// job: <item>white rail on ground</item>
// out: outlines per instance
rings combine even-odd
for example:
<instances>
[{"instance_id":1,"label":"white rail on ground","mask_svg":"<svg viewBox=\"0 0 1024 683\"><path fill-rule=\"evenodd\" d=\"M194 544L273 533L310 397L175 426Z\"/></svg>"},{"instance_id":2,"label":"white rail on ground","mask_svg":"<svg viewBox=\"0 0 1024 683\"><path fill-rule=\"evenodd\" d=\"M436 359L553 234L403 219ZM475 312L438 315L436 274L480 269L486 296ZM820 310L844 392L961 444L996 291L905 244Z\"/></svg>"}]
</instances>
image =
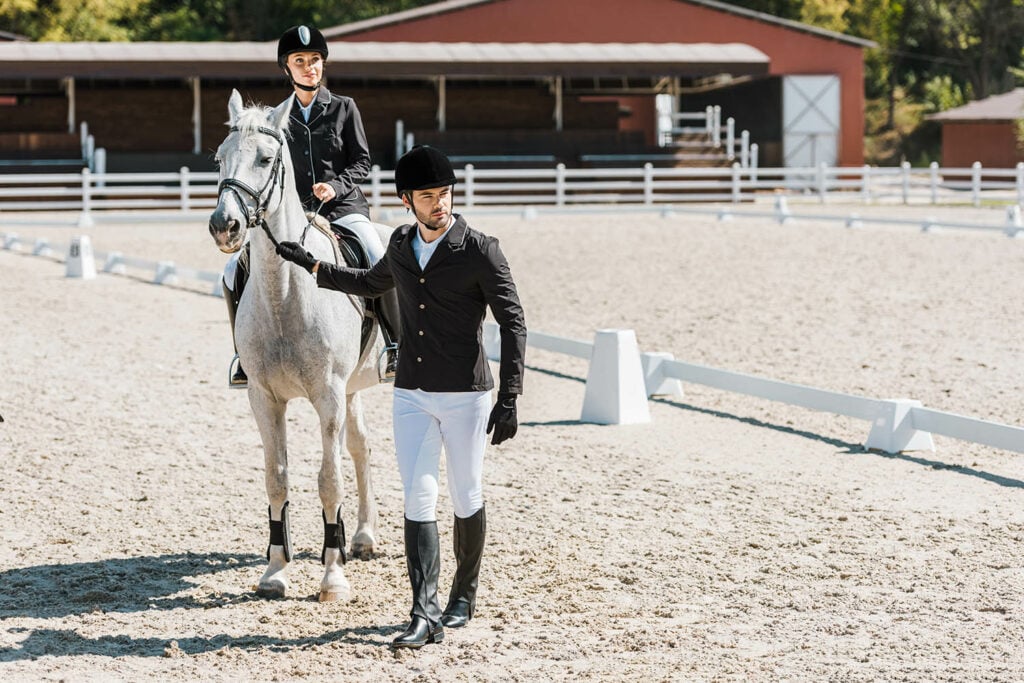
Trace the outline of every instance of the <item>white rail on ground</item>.
<instances>
[{"instance_id":1,"label":"white rail on ground","mask_svg":"<svg viewBox=\"0 0 1024 683\"><path fill-rule=\"evenodd\" d=\"M864 446L892 453L933 447L931 433L1002 449L1024 453L1024 428L927 408L910 399L877 399L848 394L675 360L667 353L642 353L639 365L629 358L617 358L611 363L623 368L592 368L588 373L588 384L599 374L629 372L632 367L642 368L639 382L646 388L645 397L667 394L682 395L681 387L673 387L670 380L699 384L728 392L739 393L819 411L870 421L871 429ZM177 278L190 279L213 284L210 294L221 297L221 273L176 266L170 261L154 261L125 256L117 252L95 252L95 258L105 261L101 272L120 274L130 268L152 272L155 284L170 283ZM609 336L599 331L593 343L529 330L527 342L529 346L590 361L597 355L596 348ZM30 253L66 261L70 245L56 244L37 238ZM497 361L500 353L497 324L485 321L484 336L488 357ZM21 251L23 241L14 233L0 233L0 245L4 250ZM632 399L621 396L606 396L601 400L621 406L615 414L622 414L621 405ZM610 386L625 387L630 384L620 377Z\"/></svg>"}]
</instances>

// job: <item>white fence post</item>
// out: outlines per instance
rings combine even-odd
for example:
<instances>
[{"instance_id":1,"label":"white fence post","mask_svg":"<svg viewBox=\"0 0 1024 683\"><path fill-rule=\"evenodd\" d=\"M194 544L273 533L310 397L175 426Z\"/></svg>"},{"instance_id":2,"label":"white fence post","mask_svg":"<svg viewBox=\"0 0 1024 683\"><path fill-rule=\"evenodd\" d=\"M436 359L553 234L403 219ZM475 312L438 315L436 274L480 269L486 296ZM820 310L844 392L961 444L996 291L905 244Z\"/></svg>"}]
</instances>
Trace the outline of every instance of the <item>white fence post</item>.
<instances>
[{"instance_id":1,"label":"white fence post","mask_svg":"<svg viewBox=\"0 0 1024 683\"><path fill-rule=\"evenodd\" d=\"M189 168L184 166L179 169L180 191L180 197L181 211L186 212L191 209L190 198L190 173Z\"/></svg>"},{"instance_id":2,"label":"white fence post","mask_svg":"<svg viewBox=\"0 0 1024 683\"><path fill-rule=\"evenodd\" d=\"M106 150L102 148L96 148L94 152L94 161L93 170L97 175L96 182L96 186L101 188L104 187L106 182L105 177L107 169Z\"/></svg>"},{"instance_id":3,"label":"white fence post","mask_svg":"<svg viewBox=\"0 0 1024 683\"><path fill-rule=\"evenodd\" d=\"M929 167L929 177L931 204L938 204L938 186L939 182L938 163L933 161Z\"/></svg>"},{"instance_id":4,"label":"white fence post","mask_svg":"<svg viewBox=\"0 0 1024 683\"><path fill-rule=\"evenodd\" d=\"M740 174L741 168L739 163L735 162L731 165L732 203L739 203L741 199L741 178Z\"/></svg>"},{"instance_id":5,"label":"white fence post","mask_svg":"<svg viewBox=\"0 0 1024 683\"><path fill-rule=\"evenodd\" d=\"M827 162L820 162L820 163L817 169L817 177L816 179L818 188L819 200L822 204L826 203L827 197L827 183L826 179L827 167Z\"/></svg>"},{"instance_id":6,"label":"white fence post","mask_svg":"<svg viewBox=\"0 0 1024 683\"><path fill-rule=\"evenodd\" d=\"M91 214L91 171L87 168L83 168L81 172L82 179L81 186L82 211L77 222L77 227L91 227L95 224Z\"/></svg>"},{"instance_id":7,"label":"white fence post","mask_svg":"<svg viewBox=\"0 0 1024 683\"><path fill-rule=\"evenodd\" d=\"M643 187L644 205L649 206L653 204L654 193L653 178L653 164L649 162L644 164L643 171Z\"/></svg>"},{"instance_id":8,"label":"white fence post","mask_svg":"<svg viewBox=\"0 0 1024 683\"><path fill-rule=\"evenodd\" d=\"M862 165L862 179L861 196L863 203L868 204L871 200L870 180L871 168L868 164Z\"/></svg>"},{"instance_id":9,"label":"white fence post","mask_svg":"<svg viewBox=\"0 0 1024 683\"><path fill-rule=\"evenodd\" d=\"M705 109L705 130L710 139L713 128L713 107L709 104Z\"/></svg>"},{"instance_id":10,"label":"white fence post","mask_svg":"<svg viewBox=\"0 0 1024 683\"><path fill-rule=\"evenodd\" d=\"M1018 237L1024 227L1022 224L1021 209L1020 204L1014 204L1007 207L1007 220L1005 232L1008 237L1014 238Z\"/></svg>"},{"instance_id":11,"label":"white fence post","mask_svg":"<svg viewBox=\"0 0 1024 683\"><path fill-rule=\"evenodd\" d=\"M740 162L743 167L747 167L749 165L750 141L749 131L744 129L741 133L740 150Z\"/></svg>"},{"instance_id":12,"label":"white fence post","mask_svg":"<svg viewBox=\"0 0 1024 683\"><path fill-rule=\"evenodd\" d=\"M980 162L976 161L972 165L971 187L972 193L972 204L976 207L980 206L981 200L980 196L981 186L981 174L982 166Z\"/></svg>"},{"instance_id":13,"label":"white fence post","mask_svg":"<svg viewBox=\"0 0 1024 683\"><path fill-rule=\"evenodd\" d=\"M370 181L371 179L371 205L375 211L379 211L382 205L381 184L381 170L380 166L375 164L371 168Z\"/></svg>"},{"instance_id":14,"label":"white fence post","mask_svg":"<svg viewBox=\"0 0 1024 683\"><path fill-rule=\"evenodd\" d=\"M566 168L564 163L557 163L555 171L555 192L556 190L555 204L560 207L565 205L566 173Z\"/></svg>"},{"instance_id":15,"label":"white fence post","mask_svg":"<svg viewBox=\"0 0 1024 683\"><path fill-rule=\"evenodd\" d=\"M911 166L909 162L905 161L901 163L902 204L909 204L910 180L910 174Z\"/></svg>"},{"instance_id":16,"label":"white fence post","mask_svg":"<svg viewBox=\"0 0 1024 683\"><path fill-rule=\"evenodd\" d=\"M580 421L601 424L633 424L650 422L650 418L645 381L634 330L603 329L596 332L588 372L583 406Z\"/></svg>"},{"instance_id":17,"label":"white fence post","mask_svg":"<svg viewBox=\"0 0 1024 683\"><path fill-rule=\"evenodd\" d=\"M868 437L864 445L866 449L873 449L892 454L904 451L925 450L935 450L931 433L920 431L914 428L910 408L922 406L920 401L905 399L883 400L882 411L874 420Z\"/></svg>"},{"instance_id":18,"label":"white fence post","mask_svg":"<svg viewBox=\"0 0 1024 683\"><path fill-rule=\"evenodd\" d=\"M758 164L759 149L758 145L755 143L750 145L750 162L749 167L751 170L750 180L752 184L756 184L758 176L757 174Z\"/></svg>"},{"instance_id":19,"label":"white fence post","mask_svg":"<svg viewBox=\"0 0 1024 683\"><path fill-rule=\"evenodd\" d=\"M395 158L396 164L403 154L404 128L404 121L398 118L395 123Z\"/></svg>"},{"instance_id":20,"label":"white fence post","mask_svg":"<svg viewBox=\"0 0 1024 683\"><path fill-rule=\"evenodd\" d=\"M726 149L727 159L731 161L735 158L735 122L733 117L729 117L726 122Z\"/></svg>"},{"instance_id":21,"label":"white fence post","mask_svg":"<svg viewBox=\"0 0 1024 683\"><path fill-rule=\"evenodd\" d=\"M721 146L721 106L715 105L713 109L713 120L712 139L713 145L717 148Z\"/></svg>"},{"instance_id":22,"label":"white fence post","mask_svg":"<svg viewBox=\"0 0 1024 683\"><path fill-rule=\"evenodd\" d=\"M474 206L474 167L472 164L468 164L464 167L465 173L465 204L467 208Z\"/></svg>"}]
</instances>

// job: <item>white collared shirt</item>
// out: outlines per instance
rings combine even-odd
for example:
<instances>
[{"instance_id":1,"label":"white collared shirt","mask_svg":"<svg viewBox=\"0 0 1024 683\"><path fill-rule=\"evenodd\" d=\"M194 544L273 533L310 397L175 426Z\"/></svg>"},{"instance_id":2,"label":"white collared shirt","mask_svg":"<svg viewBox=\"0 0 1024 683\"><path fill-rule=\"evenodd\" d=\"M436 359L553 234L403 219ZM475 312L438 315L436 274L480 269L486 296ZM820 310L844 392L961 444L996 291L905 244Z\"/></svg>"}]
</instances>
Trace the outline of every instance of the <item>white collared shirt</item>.
<instances>
[{"instance_id":1,"label":"white collared shirt","mask_svg":"<svg viewBox=\"0 0 1024 683\"><path fill-rule=\"evenodd\" d=\"M295 97L295 103L299 108L303 116L305 122L308 123L310 116L312 107L316 102L315 96L310 102L309 106L303 106L296 95Z\"/></svg>"}]
</instances>

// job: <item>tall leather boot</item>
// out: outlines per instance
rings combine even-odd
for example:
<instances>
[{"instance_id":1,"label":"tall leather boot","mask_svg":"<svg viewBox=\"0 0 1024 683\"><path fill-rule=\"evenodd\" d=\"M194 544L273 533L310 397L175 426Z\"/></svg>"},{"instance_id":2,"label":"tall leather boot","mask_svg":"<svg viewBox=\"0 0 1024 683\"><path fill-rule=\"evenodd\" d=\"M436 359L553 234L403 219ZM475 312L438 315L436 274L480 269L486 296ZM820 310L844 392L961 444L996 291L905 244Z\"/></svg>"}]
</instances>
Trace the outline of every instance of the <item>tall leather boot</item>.
<instances>
[{"instance_id":1,"label":"tall leather boot","mask_svg":"<svg viewBox=\"0 0 1024 683\"><path fill-rule=\"evenodd\" d=\"M406 518L404 538L408 572L413 595L413 605L410 613L411 622L404 632L392 641L391 649L408 648L417 649L428 643L437 643L443 641L444 633L440 622L441 612L437 596L437 587L440 564L439 541L436 521L428 522L415 522Z\"/></svg>"},{"instance_id":2,"label":"tall leather boot","mask_svg":"<svg viewBox=\"0 0 1024 683\"><path fill-rule=\"evenodd\" d=\"M227 305L235 353L229 368L229 388L244 389L248 387L248 380L240 362L235 341L235 321L237 309L248 278L248 244L243 246L244 251L235 269L234 290L228 288L226 281L222 278L223 295Z\"/></svg>"},{"instance_id":3,"label":"tall leather boot","mask_svg":"<svg viewBox=\"0 0 1024 683\"><path fill-rule=\"evenodd\" d=\"M385 345L386 360L381 378L383 382L393 382L397 369L397 358L400 335L400 322L397 291L393 288L377 299L378 304L376 308L378 320Z\"/></svg>"},{"instance_id":4,"label":"tall leather boot","mask_svg":"<svg viewBox=\"0 0 1024 683\"><path fill-rule=\"evenodd\" d=\"M450 628L459 628L465 626L472 617L475 609L475 599L486 530L485 511L483 507L468 518L455 517L454 530L454 549L457 562L457 568L448 602L441 619L443 625Z\"/></svg>"}]
</instances>

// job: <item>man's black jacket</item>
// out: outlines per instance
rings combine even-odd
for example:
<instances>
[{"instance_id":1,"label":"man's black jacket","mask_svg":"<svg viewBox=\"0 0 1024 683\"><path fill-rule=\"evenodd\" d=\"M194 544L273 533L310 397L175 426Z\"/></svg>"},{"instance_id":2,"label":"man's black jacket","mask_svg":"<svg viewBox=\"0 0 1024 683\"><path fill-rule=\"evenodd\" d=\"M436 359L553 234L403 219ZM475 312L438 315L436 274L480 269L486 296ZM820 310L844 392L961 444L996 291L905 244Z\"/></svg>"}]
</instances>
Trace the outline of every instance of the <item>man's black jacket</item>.
<instances>
[{"instance_id":1,"label":"man's black jacket","mask_svg":"<svg viewBox=\"0 0 1024 683\"><path fill-rule=\"evenodd\" d=\"M416 224L399 227L392 234L384 257L369 270L340 267L322 261L316 273L319 286L361 296L378 296L392 287L397 289L402 330L395 387L437 392L479 391L492 389L494 385L482 341L482 323L488 306L500 329L501 355L499 375L499 392L522 394L527 332L523 312L508 264L496 239L469 228L463 217L456 215L456 220L422 271L411 246Z\"/></svg>"},{"instance_id":2,"label":"man's black jacket","mask_svg":"<svg viewBox=\"0 0 1024 683\"><path fill-rule=\"evenodd\" d=\"M315 210L320 202L311 194L314 183L327 182L334 190L337 196L321 209L320 214L332 221L347 214L358 213L369 216L368 203L359 186L368 177L371 167L368 145L359 111L352 98L331 94L326 87L320 87L312 104L309 121L305 121L299 104L293 95L277 106L289 108L289 148L297 190L306 210Z\"/></svg>"}]
</instances>

